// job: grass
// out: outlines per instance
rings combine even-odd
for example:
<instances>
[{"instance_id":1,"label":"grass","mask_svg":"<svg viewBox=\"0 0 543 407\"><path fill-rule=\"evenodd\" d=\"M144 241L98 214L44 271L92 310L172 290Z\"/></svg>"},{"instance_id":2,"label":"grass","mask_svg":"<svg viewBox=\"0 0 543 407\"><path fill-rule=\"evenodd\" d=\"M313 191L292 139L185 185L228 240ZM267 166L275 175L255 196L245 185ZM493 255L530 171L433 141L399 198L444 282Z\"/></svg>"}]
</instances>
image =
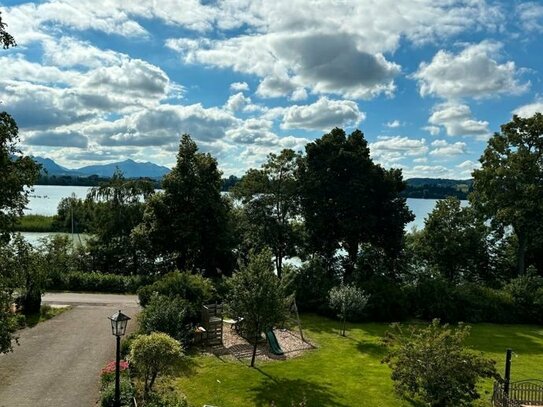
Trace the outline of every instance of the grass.
<instances>
[{"instance_id":1,"label":"grass","mask_svg":"<svg viewBox=\"0 0 543 407\"><path fill-rule=\"evenodd\" d=\"M55 227L53 227L54 216L34 215L24 215L20 217L14 229L19 232L58 232Z\"/></svg>"},{"instance_id":2,"label":"grass","mask_svg":"<svg viewBox=\"0 0 543 407\"><path fill-rule=\"evenodd\" d=\"M308 406L371 406L420 407L417 403L401 399L394 393L389 368L380 362L386 350L380 343L380 339L388 328L386 324L369 323L348 325L348 337L338 336L339 322L312 315L303 315L304 334L319 347L298 358L285 361L257 362L257 369L247 368L247 363L209 355L195 354L189 357L185 371L167 383L186 395L189 402L195 406L209 404L224 407L247 406L270 406L273 401L276 406L290 406L305 399ZM543 378L543 326L475 324L468 345L497 361L498 371L503 372L506 347L512 347L516 355L513 360L512 381L530 378ZM491 380L480 384L481 399L475 406L489 406L492 386Z\"/></svg>"},{"instance_id":3,"label":"grass","mask_svg":"<svg viewBox=\"0 0 543 407\"><path fill-rule=\"evenodd\" d=\"M64 312L72 307L64 307L54 308L48 305L42 305L39 313L34 314L26 316L25 321L25 327L33 327L39 323L50 319Z\"/></svg>"}]
</instances>

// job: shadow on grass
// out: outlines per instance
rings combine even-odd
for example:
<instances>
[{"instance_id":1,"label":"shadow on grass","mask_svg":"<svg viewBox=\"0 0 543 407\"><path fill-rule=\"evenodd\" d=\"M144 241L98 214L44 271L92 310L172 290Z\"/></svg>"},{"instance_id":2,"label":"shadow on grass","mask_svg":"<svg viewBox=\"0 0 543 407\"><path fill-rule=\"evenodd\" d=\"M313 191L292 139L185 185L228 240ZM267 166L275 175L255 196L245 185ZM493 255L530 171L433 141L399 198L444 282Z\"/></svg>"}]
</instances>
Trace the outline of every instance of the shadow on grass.
<instances>
[{"instance_id":1,"label":"shadow on grass","mask_svg":"<svg viewBox=\"0 0 543 407\"><path fill-rule=\"evenodd\" d=\"M381 359L385 356L387 349L383 344L367 341L359 341L356 345L357 350L363 354L367 354L371 356L376 358Z\"/></svg>"},{"instance_id":2,"label":"shadow on grass","mask_svg":"<svg viewBox=\"0 0 543 407\"><path fill-rule=\"evenodd\" d=\"M331 385L326 385L314 383L303 379L297 379L275 378L259 368L255 368L267 378L259 384L248 389L249 393L254 405L258 407L268 407L272 405L279 407L286 406L284 407L296 406L305 401L305 406L310 407L314 406L349 407L338 401Z\"/></svg>"}]
</instances>

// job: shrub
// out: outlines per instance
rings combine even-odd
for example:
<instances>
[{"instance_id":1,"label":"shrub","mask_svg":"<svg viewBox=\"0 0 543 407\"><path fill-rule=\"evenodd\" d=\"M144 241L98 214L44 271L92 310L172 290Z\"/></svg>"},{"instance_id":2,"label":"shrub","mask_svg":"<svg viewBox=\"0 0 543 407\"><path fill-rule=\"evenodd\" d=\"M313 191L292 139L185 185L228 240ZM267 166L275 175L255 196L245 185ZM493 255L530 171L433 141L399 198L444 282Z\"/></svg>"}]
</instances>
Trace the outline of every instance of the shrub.
<instances>
[{"instance_id":1,"label":"shrub","mask_svg":"<svg viewBox=\"0 0 543 407\"><path fill-rule=\"evenodd\" d=\"M480 322L509 323L517 322L515 309L512 297L509 293L504 290L495 289L472 283L467 283L455 287L455 296L457 299L457 318L462 321L475 323Z\"/></svg>"},{"instance_id":2,"label":"shrub","mask_svg":"<svg viewBox=\"0 0 543 407\"><path fill-rule=\"evenodd\" d=\"M138 294L141 305L145 307L150 301L152 296L155 292L162 295L170 297L179 297L187 300L191 307L192 317L199 316L201 306L213 298L215 291L211 280L200 275L194 274L187 272L173 272L166 275L162 278L147 286L143 287L138 290Z\"/></svg>"},{"instance_id":3,"label":"shrub","mask_svg":"<svg viewBox=\"0 0 543 407\"><path fill-rule=\"evenodd\" d=\"M127 376L121 376L120 381L120 401L122 407L130 407L134 404L132 401L135 394L134 388L130 380ZM101 407L115 407L115 385L114 380L105 386L101 393Z\"/></svg>"},{"instance_id":4,"label":"shrub","mask_svg":"<svg viewBox=\"0 0 543 407\"><path fill-rule=\"evenodd\" d=\"M101 371L101 381L102 389L106 388L110 383L114 383L116 370L116 361L110 361ZM129 364L126 360L121 360L119 364L119 369L121 377L122 376L126 375Z\"/></svg>"},{"instance_id":5,"label":"shrub","mask_svg":"<svg viewBox=\"0 0 543 407\"><path fill-rule=\"evenodd\" d=\"M70 272L70 273L59 275L48 282L47 289L74 291L102 292L111 293L133 293L137 292L138 288L150 282L152 278L138 275L127 276L129 275L104 274L95 272Z\"/></svg>"},{"instance_id":6,"label":"shrub","mask_svg":"<svg viewBox=\"0 0 543 407\"><path fill-rule=\"evenodd\" d=\"M140 335L133 341L130 355L130 359L136 369L136 373L144 380L144 398L151 391L156 379L159 374L167 374L180 359L182 354L182 347L178 341L164 333L152 333L149 335Z\"/></svg>"},{"instance_id":7,"label":"shrub","mask_svg":"<svg viewBox=\"0 0 543 407\"><path fill-rule=\"evenodd\" d=\"M526 274L511 280L508 285L505 286L505 289L511 296L517 312L518 319L523 322L534 322L538 323L542 322L541 294L543 290L543 277L538 276L535 269L533 267L529 267Z\"/></svg>"},{"instance_id":8,"label":"shrub","mask_svg":"<svg viewBox=\"0 0 543 407\"><path fill-rule=\"evenodd\" d=\"M368 295L369 299L365 310L365 314L370 316L373 321L402 321L412 316L412 308L409 301L410 296L411 286L402 285L385 277L375 277L363 282L359 285Z\"/></svg>"},{"instance_id":9,"label":"shrub","mask_svg":"<svg viewBox=\"0 0 543 407\"><path fill-rule=\"evenodd\" d=\"M140 331L145 334L149 334L152 332L162 332L167 334L183 343L187 343L190 336L190 325L187 318L190 312L188 303L184 300L178 297L167 297L156 293L152 296L150 301L140 314L139 319Z\"/></svg>"},{"instance_id":10,"label":"shrub","mask_svg":"<svg viewBox=\"0 0 543 407\"><path fill-rule=\"evenodd\" d=\"M474 400L480 397L476 388L477 381L481 378L499 378L495 368L495 361L485 358L480 354L464 349L464 342L471 329L467 326L459 325L456 329L443 325L436 319L429 325L423 328L412 326L405 330L398 324L394 325L392 330L387 333L384 340L390 350L388 354L383 360L392 370L391 377L395 384L395 388L401 395L416 398L431 406L447 407L470 406Z\"/></svg>"},{"instance_id":11,"label":"shrub","mask_svg":"<svg viewBox=\"0 0 543 407\"><path fill-rule=\"evenodd\" d=\"M345 325L347 318L361 314L365 307L368 301L368 297L364 293L364 292L353 285L343 285L332 288L329 293L329 303L331 308L337 311L338 315L342 322L342 335L345 336Z\"/></svg>"}]
</instances>

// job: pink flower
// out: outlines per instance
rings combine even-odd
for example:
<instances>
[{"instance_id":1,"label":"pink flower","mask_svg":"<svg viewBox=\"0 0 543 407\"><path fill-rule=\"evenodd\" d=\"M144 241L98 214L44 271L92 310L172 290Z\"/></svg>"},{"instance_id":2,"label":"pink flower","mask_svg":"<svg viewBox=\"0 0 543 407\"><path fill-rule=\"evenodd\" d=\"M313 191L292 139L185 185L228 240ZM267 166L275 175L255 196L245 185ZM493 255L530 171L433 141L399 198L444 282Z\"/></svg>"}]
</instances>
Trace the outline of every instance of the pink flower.
<instances>
[{"instance_id":1,"label":"pink flower","mask_svg":"<svg viewBox=\"0 0 543 407\"><path fill-rule=\"evenodd\" d=\"M111 361L101 370L101 374L104 375L114 373L116 370L116 363L115 361ZM129 362L125 360L121 360L119 364L119 367L121 372L129 368Z\"/></svg>"}]
</instances>

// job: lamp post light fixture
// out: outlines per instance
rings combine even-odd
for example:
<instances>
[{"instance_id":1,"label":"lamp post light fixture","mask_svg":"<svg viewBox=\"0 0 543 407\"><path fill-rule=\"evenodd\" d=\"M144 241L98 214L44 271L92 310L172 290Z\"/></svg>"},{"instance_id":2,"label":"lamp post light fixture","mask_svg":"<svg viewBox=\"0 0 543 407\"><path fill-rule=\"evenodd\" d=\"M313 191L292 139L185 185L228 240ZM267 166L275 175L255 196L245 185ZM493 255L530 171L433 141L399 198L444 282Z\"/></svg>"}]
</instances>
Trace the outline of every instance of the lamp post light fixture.
<instances>
[{"instance_id":1,"label":"lamp post light fixture","mask_svg":"<svg viewBox=\"0 0 543 407\"><path fill-rule=\"evenodd\" d=\"M124 314L120 310L109 318L111 322L112 333L116 338L116 363L115 386L115 407L120 407L120 342L121 336L125 336L127 324L131 318Z\"/></svg>"}]
</instances>

